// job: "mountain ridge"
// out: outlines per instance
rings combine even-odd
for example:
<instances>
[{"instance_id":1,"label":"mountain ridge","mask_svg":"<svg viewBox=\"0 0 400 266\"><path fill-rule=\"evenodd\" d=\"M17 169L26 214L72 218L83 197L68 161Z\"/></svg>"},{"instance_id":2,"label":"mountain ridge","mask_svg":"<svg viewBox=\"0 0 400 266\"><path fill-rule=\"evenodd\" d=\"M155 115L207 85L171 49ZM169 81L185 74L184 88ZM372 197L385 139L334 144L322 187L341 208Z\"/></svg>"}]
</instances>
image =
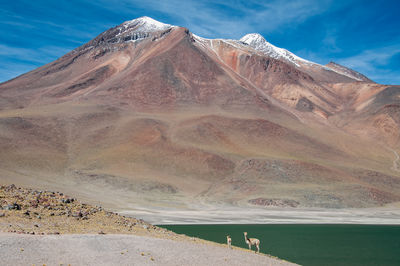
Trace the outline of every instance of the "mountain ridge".
<instances>
[{"instance_id":1,"label":"mountain ridge","mask_svg":"<svg viewBox=\"0 0 400 266\"><path fill-rule=\"evenodd\" d=\"M111 29L112 30L118 29L118 33L114 33L113 38L107 41L112 43L124 41L122 42L141 40L139 39L150 37L150 35L145 35L148 34L158 32L163 32L162 35L166 34L166 31L169 31L173 28L180 27L174 25L166 24L155 20L146 16L135 19L126 21ZM258 42L256 50L260 50L267 53L274 58L283 58L299 67L296 61L300 61L304 63L319 65L319 64L303 59L285 49L277 47L266 41L262 35L258 33L250 33L252 34L247 34L238 40L224 39L207 39L196 35L194 36L204 40L211 40L234 41L238 44L243 43L250 45L244 40L249 40L250 36L252 38L258 39ZM344 73L336 71L336 68L330 68L328 63L325 67L347 77L360 81L358 78ZM367 78L361 81L371 82L368 78ZM96 39L102 35L101 34L94 39ZM129 35L129 33L133 33L133 35ZM108 30L103 33L109 32Z\"/></svg>"}]
</instances>

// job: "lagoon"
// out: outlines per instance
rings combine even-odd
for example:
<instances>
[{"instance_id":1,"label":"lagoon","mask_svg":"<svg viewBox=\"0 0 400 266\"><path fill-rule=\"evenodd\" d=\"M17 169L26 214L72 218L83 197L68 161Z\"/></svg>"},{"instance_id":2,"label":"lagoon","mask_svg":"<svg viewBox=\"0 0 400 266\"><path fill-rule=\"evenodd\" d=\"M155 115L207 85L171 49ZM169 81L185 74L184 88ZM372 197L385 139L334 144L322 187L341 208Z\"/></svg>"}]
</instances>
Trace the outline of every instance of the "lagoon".
<instances>
[{"instance_id":1,"label":"lagoon","mask_svg":"<svg viewBox=\"0 0 400 266\"><path fill-rule=\"evenodd\" d=\"M207 225L164 225L160 226L178 233L200 238L220 243L226 243L226 235L230 235L232 239L232 244L239 247L248 248L244 240L243 232L247 231L249 237L259 238L261 242L260 248L262 252L293 262L304 265L400 265L400 225L365 225L343 224L269 224L266 225L258 224L232 224L226 225L222 224L214 225L209 224Z\"/></svg>"}]
</instances>

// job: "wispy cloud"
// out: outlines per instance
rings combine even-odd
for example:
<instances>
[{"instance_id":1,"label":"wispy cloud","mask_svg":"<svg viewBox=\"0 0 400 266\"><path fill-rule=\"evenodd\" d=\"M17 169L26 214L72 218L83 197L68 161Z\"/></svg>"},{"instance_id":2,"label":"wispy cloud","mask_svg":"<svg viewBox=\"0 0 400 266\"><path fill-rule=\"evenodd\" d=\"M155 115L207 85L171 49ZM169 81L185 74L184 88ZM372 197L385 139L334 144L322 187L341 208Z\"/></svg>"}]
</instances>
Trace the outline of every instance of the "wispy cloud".
<instances>
[{"instance_id":1,"label":"wispy cloud","mask_svg":"<svg viewBox=\"0 0 400 266\"><path fill-rule=\"evenodd\" d=\"M304 58L321 64L325 64L331 61L334 61L344 66L355 70L365 75L376 82L384 84L400 84L400 45L388 45L390 46L379 47L362 51L358 54L346 57L330 57L329 54L326 56L322 56L312 51L305 49L300 50L296 53Z\"/></svg>"},{"instance_id":2,"label":"wispy cloud","mask_svg":"<svg viewBox=\"0 0 400 266\"><path fill-rule=\"evenodd\" d=\"M392 45L394 46L389 46L370 50L366 50L361 53L357 55L342 59L340 59L340 62L349 66L353 68L360 68L368 71L372 71L376 69L376 66L380 66L387 65L391 58L400 52L400 45Z\"/></svg>"},{"instance_id":3,"label":"wispy cloud","mask_svg":"<svg viewBox=\"0 0 400 266\"><path fill-rule=\"evenodd\" d=\"M58 56L69 52L72 48L68 48L53 46L44 46L37 49L22 48L12 47L0 44L0 56L4 61L6 58L13 59L16 61L28 61L34 63L44 64L49 62L49 59L53 59Z\"/></svg>"},{"instance_id":4,"label":"wispy cloud","mask_svg":"<svg viewBox=\"0 0 400 266\"><path fill-rule=\"evenodd\" d=\"M10 79L30 71L36 68L37 66L38 65L28 63L16 62L8 62L5 66L1 66L0 69L0 82L9 80Z\"/></svg>"},{"instance_id":5,"label":"wispy cloud","mask_svg":"<svg viewBox=\"0 0 400 266\"><path fill-rule=\"evenodd\" d=\"M273 31L282 26L295 25L302 22L312 16L320 14L329 9L333 1L329 0L290 0L284 2L276 0L266 2L258 1L230 1L228 5L225 1L201 1L189 0L185 1L175 0L163 1L153 0L143 1L124 0L120 1L102 1L98 4L105 8L115 11L116 7L124 12L137 9L139 7L159 14L181 23L195 33L204 37L209 37L213 38L218 37L239 38L245 34L256 30L261 31Z\"/></svg>"},{"instance_id":6,"label":"wispy cloud","mask_svg":"<svg viewBox=\"0 0 400 266\"><path fill-rule=\"evenodd\" d=\"M370 78L375 81L385 83L400 84L400 68L394 69L389 67L391 60L397 56L400 56L400 45L393 45L374 49L366 50L357 55L345 58L339 59L338 63L351 68L365 74Z\"/></svg>"},{"instance_id":7,"label":"wispy cloud","mask_svg":"<svg viewBox=\"0 0 400 266\"><path fill-rule=\"evenodd\" d=\"M338 46L337 41L338 31L336 27L330 27L326 30L324 38L322 40L322 44L324 45L324 49L329 52L332 53L338 53L342 51L342 49Z\"/></svg>"},{"instance_id":8,"label":"wispy cloud","mask_svg":"<svg viewBox=\"0 0 400 266\"><path fill-rule=\"evenodd\" d=\"M24 48L12 47L5 45L0 45L0 82L8 80L19 75L27 72L47 63L48 63L69 52L72 48L61 47L55 46L43 46L39 48Z\"/></svg>"}]
</instances>

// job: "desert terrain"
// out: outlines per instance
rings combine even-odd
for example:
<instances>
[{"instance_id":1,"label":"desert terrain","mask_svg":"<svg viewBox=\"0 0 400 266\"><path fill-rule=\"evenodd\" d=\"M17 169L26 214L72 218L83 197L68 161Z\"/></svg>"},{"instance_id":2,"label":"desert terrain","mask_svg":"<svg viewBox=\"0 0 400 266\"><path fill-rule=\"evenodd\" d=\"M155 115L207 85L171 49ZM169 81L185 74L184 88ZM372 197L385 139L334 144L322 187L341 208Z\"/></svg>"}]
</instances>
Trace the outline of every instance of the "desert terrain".
<instances>
[{"instance_id":1,"label":"desert terrain","mask_svg":"<svg viewBox=\"0 0 400 266\"><path fill-rule=\"evenodd\" d=\"M270 45L260 34L249 34L239 40L205 39L191 33L189 29L165 24L143 17L114 27L55 61L0 85L0 179L2 184L63 192L92 204L155 223L217 221L244 221L242 213L253 215L256 222L276 221L268 216L289 216L294 218L277 220L297 222L313 213L316 217L306 221L335 222L349 222L394 223L399 215L400 187L399 157L400 87L378 84L359 73L334 63L323 66L300 58L286 50Z\"/></svg>"}]
</instances>

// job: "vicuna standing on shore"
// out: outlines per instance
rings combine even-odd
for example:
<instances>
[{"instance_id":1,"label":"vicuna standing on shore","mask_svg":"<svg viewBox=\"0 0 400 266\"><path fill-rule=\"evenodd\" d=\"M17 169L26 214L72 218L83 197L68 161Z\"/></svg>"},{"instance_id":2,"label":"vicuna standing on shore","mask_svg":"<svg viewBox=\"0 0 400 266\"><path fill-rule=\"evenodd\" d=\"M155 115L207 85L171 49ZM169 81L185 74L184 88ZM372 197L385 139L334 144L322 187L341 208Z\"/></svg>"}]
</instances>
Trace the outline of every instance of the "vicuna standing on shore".
<instances>
[{"instance_id":1,"label":"vicuna standing on shore","mask_svg":"<svg viewBox=\"0 0 400 266\"><path fill-rule=\"evenodd\" d=\"M255 245L257 249L257 250L255 251L259 253L260 249L259 250L260 241L259 239L253 238L248 238L247 236L247 232L244 232L244 235L246 244L248 244L250 250L251 250L251 246Z\"/></svg>"},{"instance_id":2,"label":"vicuna standing on shore","mask_svg":"<svg viewBox=\"0 0 400 266\"><path fill-rule=\"evenodd\" d=\"M232 241L231 237L228 235L227 238L227 244L230 249L232 249L231 243Z\"/></svg>"}]
</instances>

